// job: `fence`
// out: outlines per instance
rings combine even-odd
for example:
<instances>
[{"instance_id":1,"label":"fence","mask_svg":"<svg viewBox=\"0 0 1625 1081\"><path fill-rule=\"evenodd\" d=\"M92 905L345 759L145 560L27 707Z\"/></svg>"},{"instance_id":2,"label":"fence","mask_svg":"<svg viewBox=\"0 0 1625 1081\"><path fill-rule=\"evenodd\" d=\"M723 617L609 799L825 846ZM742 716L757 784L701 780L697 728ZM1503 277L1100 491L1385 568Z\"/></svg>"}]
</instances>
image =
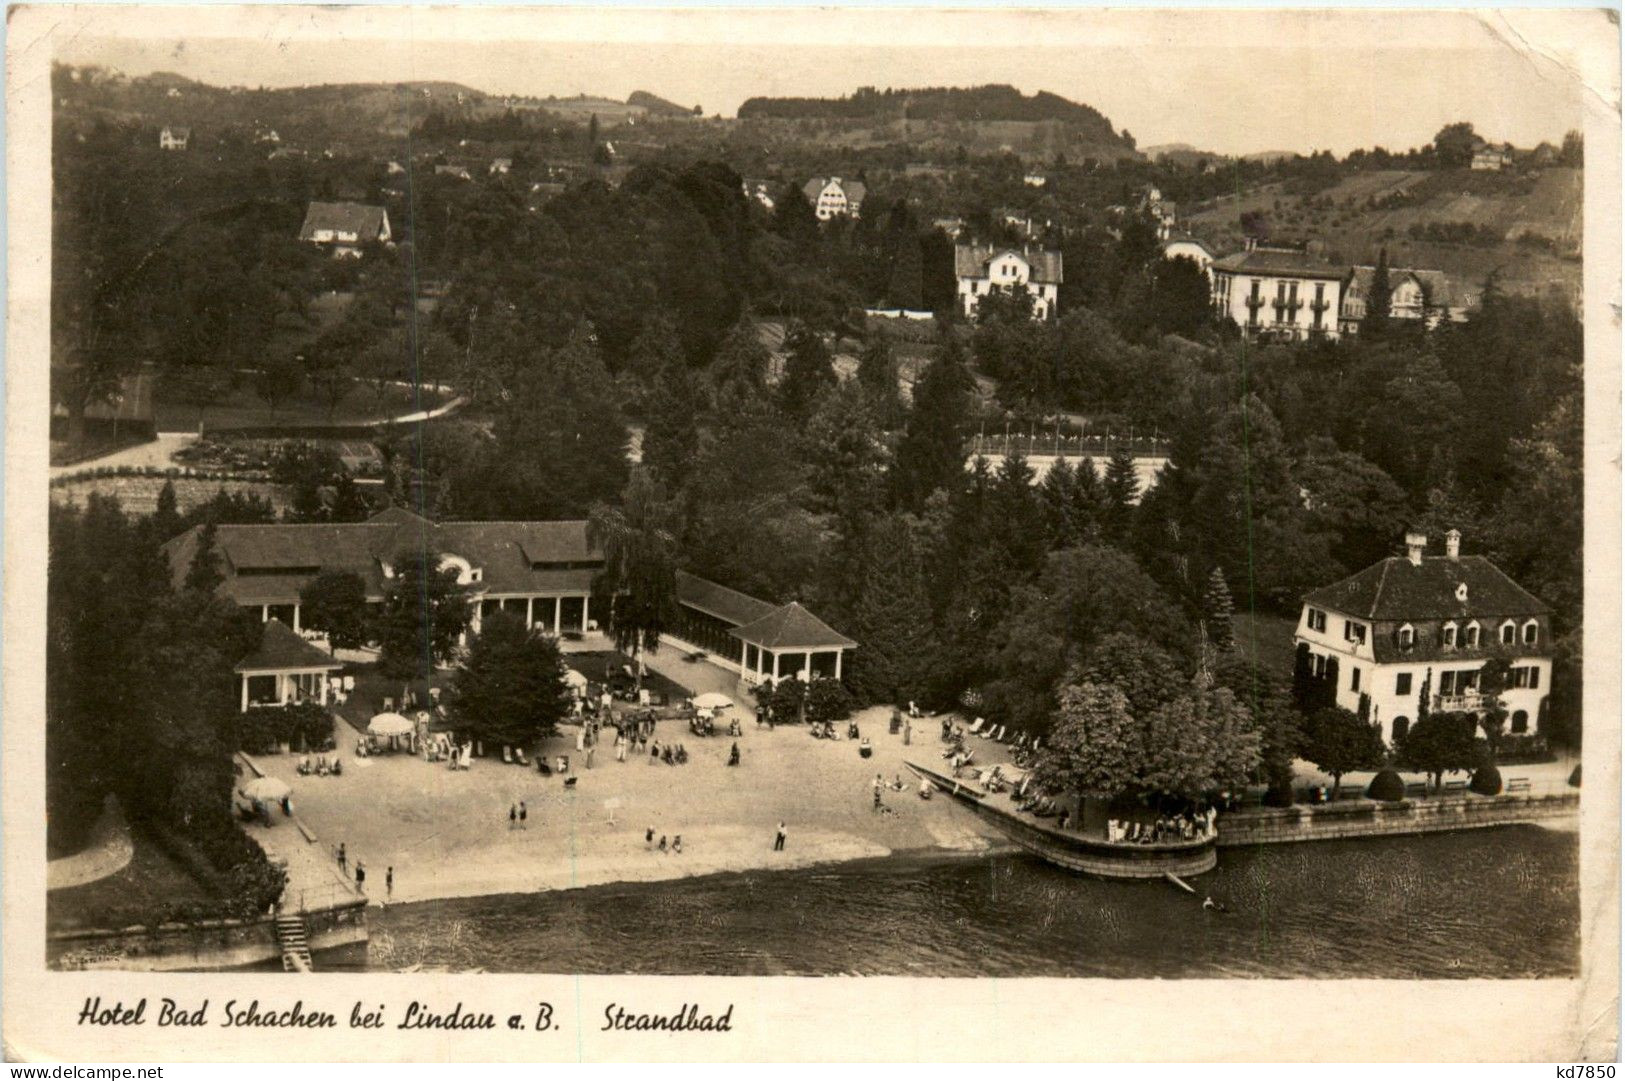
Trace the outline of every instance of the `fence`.
<instances>
[{"instance_id":1,"label":"fence","mask_svg":"<svg viewBox=\"0 0 1625 1081\"><path fill-rule=\"evenodd\" d=\"M1031 433L973 434L968 440L969 454L986 456L1003 455L1078 457L1108 457L1124 449L1133 457L1168 457L1172 442L1155 431L1149 435L1131 430L1127 433L1091 433L1075 435L1060 433Z\"/></svg>"}]
</instances>

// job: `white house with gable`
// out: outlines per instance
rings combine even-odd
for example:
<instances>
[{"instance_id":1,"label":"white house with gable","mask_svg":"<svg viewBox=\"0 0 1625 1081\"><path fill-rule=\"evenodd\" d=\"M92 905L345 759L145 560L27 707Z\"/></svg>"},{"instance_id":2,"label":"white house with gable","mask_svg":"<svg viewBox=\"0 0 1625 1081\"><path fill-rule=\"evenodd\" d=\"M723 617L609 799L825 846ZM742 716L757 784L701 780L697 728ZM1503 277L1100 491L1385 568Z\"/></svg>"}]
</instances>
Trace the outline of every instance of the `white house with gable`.
<instances>
[{"instance_id":1,"label":"white house with gable","mask_svg":"<svg viewBox=\"0 0 1625 1081\"><path fill-rule=\"evenodd\" d=\"M1313 677L1336 680L1335 704L1365 715L1390 743L1402 738L1416 720L1426 690L1428 711L1482 715L1489 705L1479 685L1485 662L1499 658L1510 666L1506 689L1500 696L1508 717L1506 732L1516 735L1531 733L1540 725L1550 688L1553 649L1549 607L1483 557L1460 554L1461 533L1453 529L1446 535L1444 555L1426 556L1426 535L1412 532L1406 536L1407 556L1387 558L1337 583L1307 594L1294 639L1301 656L1306 653Z\"/></svg>"},{"instance_id":2,"label":"white house with gable","mask_svg":"<svg viewBox=\"0 0 1625 1081\"><path fill-rule=\"evenodd\" d=\"M1025 246L1020 248L972 244L960 244L955 246L955 265L957 281L957 298L962 312L968 317L974 316L983 298L997 289L1023 289L1033 297L1034 318L1049 319L1057 316L1058 288L1062 281L1062 253Z\"/></svg>"},{"instance_id":3,"label":"white house with gable","mask_svg":"<svg viewBox=\"0 0 1625 1081\"><path fill-rule=\"evenodd\" d=\"M813 208L817 219L822 222L841 216L859 217L866 192L866 185L860 181L844 181L839 177L815 177L803 184L803 193Z\"/></svg>"}]
</instances>

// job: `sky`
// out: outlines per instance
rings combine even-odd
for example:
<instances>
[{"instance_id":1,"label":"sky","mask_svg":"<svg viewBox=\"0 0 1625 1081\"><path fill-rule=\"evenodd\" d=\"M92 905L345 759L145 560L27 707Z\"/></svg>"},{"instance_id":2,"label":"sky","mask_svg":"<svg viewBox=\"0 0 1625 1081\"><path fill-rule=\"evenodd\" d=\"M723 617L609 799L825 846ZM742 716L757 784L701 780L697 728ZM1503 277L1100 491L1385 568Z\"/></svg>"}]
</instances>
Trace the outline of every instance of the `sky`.
<instances>
[{"instance_id":1,"label":"sky","mask_svg":"<svg viewBox=\"0 0 1625 1081\"><path fill-rule=\"evenodd\" d=\"M972 11L833 8L715 11L549 9L544 11L353 8L191 9L170 19L150 7L135 19L128 10L103 9L56 41L56 58L69 63L100 63L134 75L165 70L218 85L277 86L341 82L448 80L494 94L625 97L637 89L730 117L748 96L840 96L856 88L1009 83L1028 93L1044 89L1095 107L1144 147L1180 141L1220 153L1346 151L1375 144L1398 150L1427 143L1444 123L1467 119L1486 137L1528 146L1581 126L1581 95L1618 102L1617 53L1588 88L1572 72L1595 60L1597 42L1617 41L1618 28L1599 12L1291 11Z\"/></svg>"}]
</instances>

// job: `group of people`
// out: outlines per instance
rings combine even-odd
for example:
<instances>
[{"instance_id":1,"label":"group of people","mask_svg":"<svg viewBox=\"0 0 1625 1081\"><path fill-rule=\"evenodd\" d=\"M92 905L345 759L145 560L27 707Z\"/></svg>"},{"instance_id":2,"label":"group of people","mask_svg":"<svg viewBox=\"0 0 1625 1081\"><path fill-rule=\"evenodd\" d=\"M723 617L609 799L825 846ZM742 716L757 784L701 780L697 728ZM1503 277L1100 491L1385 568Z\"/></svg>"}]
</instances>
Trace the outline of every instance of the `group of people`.
<instances>
[{"instance_id":1,"label":"group of people","mask_svg":"<svg viewBox=\"0 0 1625 1081\"><path fill-rule=\"evenodd\" d=\"M297 773L302 776L317 776L342 775L343 770L341 757L335 753L330 762L326 754L317 755L313 764L310 756L306 755L302 757L296 768Z\"/></svg>"},{"instance_id":2,"label":"group of people","mask_svg":"<svg viewBox=\"0 0 1625 1081\"><path fill-rule=\"evenodd\" d=\"M1106 840L1118 843L1140 843L1147 844L1173 840L1193 840L1213 836L1216 832L1217 811L1211 804L1204 809L1168 815L1160 815L1153 821L1109 819L1106 826Z\"/></svg>"},{"instance_id":3,"label":"group of people","mask_svg":"<svg viewBox=\"0 0 1625 1081\"><path fill-rule=\"evenodd\" d=\"M510 805L508 816L510 830L515 829L527 829L528 811L525 801L520 801Z\"/></svg>"},{"instance_id":4,"label":"group of people","mask_svg":"<svg viewBox=\"0 0 1625 1081\"><path fill-rule=\"evenodd\" d=\"M689 757L684 744L667 744L663 747L657 739L650 742L650 765L663 760L668 765L674 765L687 764Z\"/></svg>"},{"instance_id":5,"label":"group of people","mask_svg":"<svg viewBox=\"0 0 1625 1081\"><path fill-rule=\"evenodd\" d=\"M674 836L669 843L666 835L661 835L657 844L655 840L655 830L653 826L648 826L645 837L646 850L657 851L662 854L670 853L679 855L683 850L683 842L680 834Z\"/></svg>"},{"instance_id":6,"label":"group of people","mask_svg":"<svg viewBox=\"0 0 1625 1081\"><path fill-rule=\"evenodd\" d=\"M334 848L334 855L341 873L347 880L353 876L356 892L365 893L366 871L364 863L358 859L354 863L353 871L349 864L348 855L345 843L341 842ZM393 865L386 867L385 881L386 899L392 898L394 877Z\"/></svg>"}]
</instances>

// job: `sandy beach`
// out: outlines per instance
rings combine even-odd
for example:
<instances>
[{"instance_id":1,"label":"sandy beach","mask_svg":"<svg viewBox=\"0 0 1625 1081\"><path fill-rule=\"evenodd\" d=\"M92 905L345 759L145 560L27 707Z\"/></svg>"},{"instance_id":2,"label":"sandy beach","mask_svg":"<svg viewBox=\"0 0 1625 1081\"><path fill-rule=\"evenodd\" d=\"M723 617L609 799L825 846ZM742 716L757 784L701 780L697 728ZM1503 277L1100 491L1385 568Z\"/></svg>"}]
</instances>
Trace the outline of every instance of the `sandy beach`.
<instances>
[{"instance_id":1,"label":"sandy beach","mask_svg":"<svg viewBox=\"0 0 1625 1081\"><path fill-rule=\"evenodd\" d=\"M576 785L487 756L462 772L403 753L359 760L353 755L354 737L341 727L345 772L341 777L297 777L295 755L256 758L257 767L292 784L296 817L316 836L313 842L280 814L271 830L250 826L251 834L290 863L290 901L317 904L342 883L331 850L343 842L350 865L363 861L369 898L396 903L656 880L767 868L793 868L921 851L984 853L1004 844L997 834L947 799L921 800L904 758L938 762L942 750L937 723L928 719L914 727L912 746L886 730L891 710L877 707L856 715L862 734L873 742L873 757L863 759L856 742L813 739L804 725L761 729L742 711L741 766L726 766L732 737L695 738L682 721L661 721L656 738L686 745L690 761L678 767L651 760L647 753L617 763L611 746L600 746L590 770L575 749L575 727L544 743L547 754L569 754ZM889 782L901 775L904 791L885 791L885 812L872 808L872 781L878 772ZM682 836L682 853L651 851L644 834L652 827L657 840ZM508 809L523 800L528 813L525 829L510 828ZM781 820L788 829L785 851L773 851L774 834ZM994 753L996 745L976 740L979 760ZM394 892L386 892L386 868L394 867Z\"/></svg>"}]
</instances>

